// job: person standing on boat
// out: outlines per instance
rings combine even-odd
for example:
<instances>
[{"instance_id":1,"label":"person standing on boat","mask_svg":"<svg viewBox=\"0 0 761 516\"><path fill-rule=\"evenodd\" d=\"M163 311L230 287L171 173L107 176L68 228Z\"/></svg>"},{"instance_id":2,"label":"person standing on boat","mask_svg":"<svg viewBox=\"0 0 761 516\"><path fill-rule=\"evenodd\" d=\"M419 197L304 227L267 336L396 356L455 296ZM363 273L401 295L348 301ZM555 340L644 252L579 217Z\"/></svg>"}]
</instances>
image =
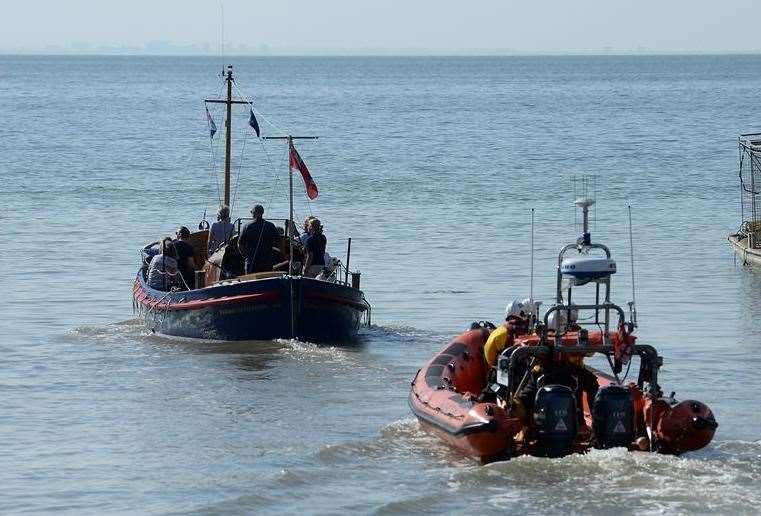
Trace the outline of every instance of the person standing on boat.
<instances>
[{"instance_id":1,"label":"person standing on boat","mask_svg":"<svg viewBox=\"0 0 761 516\"><path fill-rule=\"evenodd\" d=\"M325 251L327 243L327 239L323 233L323 229L319 219L313 218L309 221L308 234L309 235L304 244L306 255L302 273L304 276L315 277L325 266Z\"/></svg>"},{"instance_id":2,"label":"person standing on boat","mask_svg":"<svg viewBox=\"0 0 761 516\"><path fill-rule=\"evenodd\" d=\"M160 242L159 247L160 252L151 259L148 270L147 277L147 283L150 288L165 291L169 290L178 271L178 266L176 258L176 251L171 239L168 237Z\"/></svg>"},{"instance_id":3,"label":"person standing on boat","mask_svg":"<svg viewBox=\"0 0 761 516\"><path fill-rule=\"evenodd\" d=\"M309 226L311 221L317 217L315 217L310 215L304 220L302 233L295 238L301 246L305 246L306 242L309 237ZM295 228L295 223L293 226L294 233L299 233Z\"/></svg>"},{"instance_id":4,"label":"person standing on boat","mask_svg":"<svg viewBox=\"0 0 761 516\"><path fill-rule=\"evenodd\" d=\"M238 239L238 248L241 254L245 259L245 270L246 274L258 272L271 271L273 264L272 248L279 236L276 226L263 218L264 212L263 206L256 204L251 211L254 220L243 226Z\"/></svg>"},{"instance_id":5,"label":"person standing on boat","mask_svg":"<svg viewBox=\"0 0 761 516\"><path fill-rule=\"evenodd\" d=\"M212 224L209 231L208 254L210 256L229 240L234 231L234 226L230 221L230 211L227 205L220 207L217 213L217 221Z\"/></svg>"},{"instance_id":6,"label":"person standing on boat","mask_svg":"<svg viewBox=\"0 0 761 516\"><path fill-rule=\"evenodd\" d=\"M190 236L190 232L188 228L184 226L180 226L175 234L177 238L173 243L176 250L178 267L182 277L184 285L183 286L191 290L195 288L195 272L194 247L189 243Z\"/></svg>"},{"instance_id":7,"label":"person standing on boat","mask_svg":"<svg viewBox=\"0 0 761 516\"><path fill-rule=\"evenodd\" d=\"M303 226L303 233L299 235L296 239L299 244L305 249L306 243L310 235L309 232L309 226L312 220L316 219L316 217L309 215L305 220ZM324 253L324 265L331 265L332 258L326 249Z\"/></svg>"}]
</instances>

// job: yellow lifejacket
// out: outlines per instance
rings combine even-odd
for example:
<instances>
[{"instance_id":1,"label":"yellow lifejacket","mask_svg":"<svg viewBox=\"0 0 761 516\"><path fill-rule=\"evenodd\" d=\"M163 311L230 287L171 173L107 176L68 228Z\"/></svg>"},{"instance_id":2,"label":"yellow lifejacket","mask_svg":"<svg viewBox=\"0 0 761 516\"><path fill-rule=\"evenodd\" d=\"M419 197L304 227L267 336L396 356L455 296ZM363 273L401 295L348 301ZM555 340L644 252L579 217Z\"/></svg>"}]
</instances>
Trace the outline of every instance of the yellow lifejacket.
<instances>
[{"instance_id":1,"label":"yellow lifejacket","mask_svg":"<svg viewBox=\"0 0 761 516\"><path fill-rule=\"evenodd\" d=\"M501 325L491 332L484 346L484 355L488 366L492 367L496 366L497 359L500 353L506 348L510 338L511 330L505 326Z\"/></svg>"}]
</instances>

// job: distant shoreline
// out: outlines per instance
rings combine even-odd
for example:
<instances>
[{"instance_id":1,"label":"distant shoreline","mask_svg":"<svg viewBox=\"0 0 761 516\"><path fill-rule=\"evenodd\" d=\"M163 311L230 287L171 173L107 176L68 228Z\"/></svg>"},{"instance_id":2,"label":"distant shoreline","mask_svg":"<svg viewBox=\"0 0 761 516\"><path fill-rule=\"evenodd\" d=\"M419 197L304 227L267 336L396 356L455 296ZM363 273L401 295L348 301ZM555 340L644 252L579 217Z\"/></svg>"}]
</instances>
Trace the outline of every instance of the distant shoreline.
<instances>
[{"instance_id":1,"label":"distant shoreline","mask_svg":"<svg viewBox=\"0 0 761 516\"><path fill-rule=\"evenodd\" d=\"M747 52L626 52L616 52L612 52L527 53L494 53L448 54L425 53L415 54L372 53L362 54L335 54L331 53L319 54L274 54L233 54L225 55L224 59L255 58L372 58L487 58L586 57L734 57L744 57L761 56L761 51ZM49 53L23 52L6 52L0 51L0 57L145 57L154 58L165 57L221 59L220 55L208 54L160 53L97 53L53 52Z\"/></svg>"}]
</instances>

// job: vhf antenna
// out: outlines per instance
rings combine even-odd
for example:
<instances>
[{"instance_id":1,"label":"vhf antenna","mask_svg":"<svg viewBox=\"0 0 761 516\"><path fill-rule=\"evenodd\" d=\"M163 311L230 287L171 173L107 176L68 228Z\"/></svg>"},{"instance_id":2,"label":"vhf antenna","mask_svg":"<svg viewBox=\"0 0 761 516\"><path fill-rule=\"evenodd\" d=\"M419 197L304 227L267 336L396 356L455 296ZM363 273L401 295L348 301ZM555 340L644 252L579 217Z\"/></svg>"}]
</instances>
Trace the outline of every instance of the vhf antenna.
<instances>
[{"instance_id":1,"label":"vhf antenna","mask_svg":"<svg viewBox=\"0 0 761 516\"><path fill-rule=\"evenodd\" d=\"M530 299L533 303L533 293L534 271L534 209L533 207L531 210L531 219L530 252Z\"/></svg>"},{"instance_id":2,"label":"vhf antenna","mask_svg":"<svg viewBox=\"0 0 761 516\"><path fill-rule=\"evenodd\" d=\"M531 208L530 247L530 293L529 300L531 304L531 308L532 312L530 320L531 327L533 327L538 316L537 310L535 306L533 295L534 275L534 215L535 209Z\"/></svg>"},{"instance_id":3,"label":"vhf antenna","mask_svg":"<svg viewBox=\"0 0 761 516\"><path fill-rule=\"evenodd\" d=\"M632 295L632 301L628 303L630 312L630 316L632 323L635 328L637 327L637 318L636 305L635 284L634 258L633 241L633 236L631 212L631 205L628 205L629 238L630 242L630 251L631 273Z\"/></svg>"},{"instance_id":4,"label":"vhf antenna","mask_svg":"<svg viewBox=\"0 0 761 516\"><path fill-rule=\"evenodd\" d=\"M220 75L223 77L225 76L225 32L224 21L225 23L224 14L224 1L220 0L220 26L221 30L220 39L220 51L222 62L222 70Z\"/></svg>"}]
</instances>

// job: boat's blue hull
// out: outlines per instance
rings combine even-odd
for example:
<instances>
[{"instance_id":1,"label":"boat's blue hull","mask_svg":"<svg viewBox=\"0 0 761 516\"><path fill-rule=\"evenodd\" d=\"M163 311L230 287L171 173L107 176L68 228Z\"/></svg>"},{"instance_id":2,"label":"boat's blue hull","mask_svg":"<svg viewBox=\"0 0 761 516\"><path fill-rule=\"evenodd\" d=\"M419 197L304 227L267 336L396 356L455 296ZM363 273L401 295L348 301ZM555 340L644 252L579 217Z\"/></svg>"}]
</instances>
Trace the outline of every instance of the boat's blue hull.
<instances>
[{"instance_id":1,"label":"boat's blue hull","mask_svg":"<svg viewBox=\"0 0 761 516\"><path fill-rule=\"evenodd\" d=\"M192 338L219 340L269 340L279 338L295 338L311 342L344 341L356 337L363 312L368 308L360 290L344 285L300 277L280 277L233 283L190 291L164 292L148 288L141 271L137 276L133 289L136 308L150 330L161 334Z\"/></svg>"}]
</instances>

